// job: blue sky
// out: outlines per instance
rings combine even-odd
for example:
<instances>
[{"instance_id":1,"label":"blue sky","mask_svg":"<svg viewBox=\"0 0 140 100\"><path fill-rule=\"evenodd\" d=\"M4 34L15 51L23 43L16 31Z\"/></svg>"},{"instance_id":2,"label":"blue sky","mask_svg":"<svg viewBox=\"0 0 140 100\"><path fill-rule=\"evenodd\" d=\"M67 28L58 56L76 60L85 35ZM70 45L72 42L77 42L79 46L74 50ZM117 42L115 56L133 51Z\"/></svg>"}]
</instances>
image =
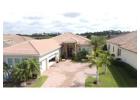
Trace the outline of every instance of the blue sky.
<instances>
[{"instance_id":1,"label":"blue sky","mask_svg":"<svg viewBox=\"0 0 140 100\"><path fill-rule=\"evenodd\" d=\"M136 6L135 0L82 0L21 0L15 0L7 1L9 2L8 4L6 0L4 2L6 3L5 12L3 15L4 20L3 25L3 32L6 33L16 34L17 33L29 34L37 32L76 32L74 33L81 32L93 32L107 30L120 30L125 31L130 30L136 30Z\"/></svg>"}]
</instances>

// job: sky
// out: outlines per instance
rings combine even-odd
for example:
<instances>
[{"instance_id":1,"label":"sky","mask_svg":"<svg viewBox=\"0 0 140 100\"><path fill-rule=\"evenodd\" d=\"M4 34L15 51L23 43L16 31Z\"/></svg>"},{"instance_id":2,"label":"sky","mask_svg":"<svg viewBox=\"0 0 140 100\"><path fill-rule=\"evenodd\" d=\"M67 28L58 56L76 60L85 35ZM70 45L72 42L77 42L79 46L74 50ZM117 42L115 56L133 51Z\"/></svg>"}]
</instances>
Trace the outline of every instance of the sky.
<instances>
[{"instance_id":1,"label":"sky","mask_svg":"<svg viewBox=\"0 0 140 100\"><path fill-rule=\"evenodd\" d=\"M94 32L108 30L116 30L129 31L136 30L136 4L135 0L3 0L4 5L7 5L2 9L4 9L3 18L3 33L14 34L20 33L21 34L29 34L43 32L72 32L77 33L90 32Z\"/></svg>"}]
</instances>

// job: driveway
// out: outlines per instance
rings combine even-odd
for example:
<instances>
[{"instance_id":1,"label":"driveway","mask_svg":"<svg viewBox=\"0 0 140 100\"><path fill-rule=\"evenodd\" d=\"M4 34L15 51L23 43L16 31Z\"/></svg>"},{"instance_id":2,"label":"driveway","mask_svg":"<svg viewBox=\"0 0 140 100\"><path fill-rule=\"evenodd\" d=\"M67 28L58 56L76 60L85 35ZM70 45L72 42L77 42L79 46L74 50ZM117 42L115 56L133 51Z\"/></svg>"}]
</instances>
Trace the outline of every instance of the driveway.
<instances>
[{"instance_id":1,"label":"driveway","mask_svg":"<svg viewBox=\"0 0 140 100\"><path fill-rule=\"evenodd\" d=\"M70 60L65 60L67 61L62 61L58 63L57 63L50 67L50 69L49 69L45 72L43 74L48 76L48 78L46 82L41 86L43 87L84 87L85 80L87 76L95 76L96 72L96 67L89 68L89 63L81 63L73 62Z\"/></svg>"}]
</instances>

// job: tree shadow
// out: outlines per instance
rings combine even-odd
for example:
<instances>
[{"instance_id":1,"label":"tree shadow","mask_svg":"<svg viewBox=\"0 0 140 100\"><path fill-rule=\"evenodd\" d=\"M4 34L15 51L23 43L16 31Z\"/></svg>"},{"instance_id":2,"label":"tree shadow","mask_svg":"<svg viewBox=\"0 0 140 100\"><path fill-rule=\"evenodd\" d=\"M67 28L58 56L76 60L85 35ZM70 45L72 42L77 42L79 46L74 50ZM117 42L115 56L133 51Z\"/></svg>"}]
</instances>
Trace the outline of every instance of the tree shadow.
<instances>
[{"instance_id":1,"label":"tree shadow","mask_svg":"<svg viewBox=\"0 0 140 100\"><path fill-rule=\"evenodd\" d=\"M112 65L107 68L110 70L110 71L113 77L117 83L119 87L137 87L137 85L133 86L134 85L130 85L126 82L129 82L127 81L126 80L125 74L128 75L125 70L123 67L124 66L118 66L114 64L110 64ZM123 74L122 75L122 73L123 73ZM130 76L128 76L128 77L129 77Z\"/></svg>"}]
</instances>

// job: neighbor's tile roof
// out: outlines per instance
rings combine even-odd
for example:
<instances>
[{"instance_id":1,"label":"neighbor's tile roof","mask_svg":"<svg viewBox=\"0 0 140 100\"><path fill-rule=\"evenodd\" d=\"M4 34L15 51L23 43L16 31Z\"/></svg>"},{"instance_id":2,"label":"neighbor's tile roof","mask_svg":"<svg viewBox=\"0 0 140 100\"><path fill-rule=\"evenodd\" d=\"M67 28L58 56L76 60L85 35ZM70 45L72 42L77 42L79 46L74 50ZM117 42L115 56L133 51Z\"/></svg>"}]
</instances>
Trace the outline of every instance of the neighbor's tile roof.
<instances>
[{"instance_id":1,"label":"neighbor's tile roof","mask_svg":"<svg viewBox=\"0 0 140 100\"><path fill-rule=\"evenodd\" d=\"M13 45L19 43L30 40L34 39L33 38L25 36L21 36L13 34L5 34L3 35L4 47L5 47Z\"/></svg>"},{"instance_id":2,"label":"neighbor's tile roof","mask_svg":"<svg viewBox=\"0 0 140 100\"><path fill-rule=\"evenodd\" d=\"M118 45L122 48L126 49L130 51L137 52L137 32L135 31L133 32L122 35L119 36L111 39L107 40L107 42L112 43Z\"/></svg>"},{"instance_id":3,"label":"neighbor's tile roof","mask_svg":"<svg viewBox=\"0 0 140 100\"><path fill-rule=\"evenodd\" d=\"M58 43L62 44L64 42L76 42L81 45L89 45L90 44L90 40L82 36L77 35L70 33L64 33L64 34L51 38L53 39L57 41L58 41Z\"/></svg>"},{"instance_id":4,"label":"neighbor's tile roof","mask_svg":"<svg viewBox=\"0 0 140 100\"><path fill-rule=\"evenodd\" d=\"M50 52L60 47L60 46L55 40L51 39L44 39L40 40L32 40L20 43L9 47L5 47L3 51L4 53L4 55L42 55Z\"/></svg>"}]
</instances>

